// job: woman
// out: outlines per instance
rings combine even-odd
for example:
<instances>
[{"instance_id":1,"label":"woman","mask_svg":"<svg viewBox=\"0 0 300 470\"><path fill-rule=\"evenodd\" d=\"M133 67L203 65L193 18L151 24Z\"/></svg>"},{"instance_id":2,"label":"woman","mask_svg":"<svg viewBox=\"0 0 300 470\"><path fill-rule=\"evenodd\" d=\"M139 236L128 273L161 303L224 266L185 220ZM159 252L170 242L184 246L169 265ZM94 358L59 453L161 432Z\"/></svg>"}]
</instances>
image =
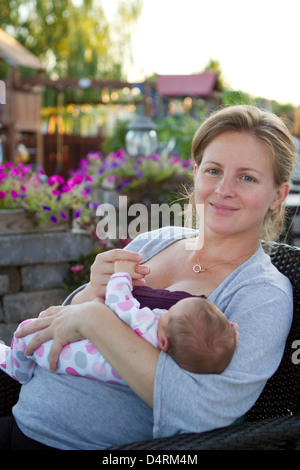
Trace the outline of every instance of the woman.
<instances>
[{"instance_id":1,"label":"woman","mask_svg":"<svg viewBox=\"0 0 300 470\"><path fill-rule=\"evenodd\" d=\"M260 238L276 238L281 230L283 219L283 203L289 191L288 183L297 155L297 150L285 125L273 115L248 106L239 106L217 111L200 128L193 139L192 153L195 163L194 174L195 180L194 203L203 209L204 220L200 221L203 241L193 229L165 228L157 232L139 236L128 245L127 250L115 250L97 256L91 271L91 282L73 297L69 306L51 308L34 324L39 331L29 348L28 353L50 338L55 339L50 359L53 371L63 344L87 337L97 347L130 387L118 387L76 377L65 379L54 374L47 374L38 368L34 378L22 388L19 402L13 410L16 422L25 435L54 448L69 449L102 449L116 444L191 431L201 432L231 424L251 407L261 392L267 380L279 366L292 318L292 290L289 281L278 272L260 246ZM103 297L108 277L113 273L113 261L126 258L137 261L136 284L143 284L144 280L150 288L205 295L221 309L229 319L239 324L240 342L230 366L220 375L196 375L184 371L166 355L145 342L124 324L105 306L93 301L94 297ZM29 326L24 328L22 335L32 332ZM196 244L188 243L188 237L195 237ZM138 286L134 295L138 298Z\"/></svg>"}]
</instances>

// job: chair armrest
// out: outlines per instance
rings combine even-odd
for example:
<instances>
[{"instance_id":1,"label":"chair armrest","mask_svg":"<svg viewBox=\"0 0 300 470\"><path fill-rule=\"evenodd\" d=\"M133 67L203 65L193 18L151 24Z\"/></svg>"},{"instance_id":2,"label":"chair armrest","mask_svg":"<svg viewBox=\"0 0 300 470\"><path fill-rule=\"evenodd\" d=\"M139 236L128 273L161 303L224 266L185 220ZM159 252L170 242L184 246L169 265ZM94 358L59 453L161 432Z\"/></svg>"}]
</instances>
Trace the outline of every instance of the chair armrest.
<instances>
[{"instance_id":1,"label":"chair armrest","mask_svg":"<svg viewBox=\"0 0 300 470\"><path fill-rule=\"evenodd\" d=\"M300 449L300 415L272 418L257 422L245 423L234 425L203 433L196 433L182 434L169 437L134 443L116 447L109 448L109 450L141 450L145 449L150 450L222 450L246 450L250 449L261 450L291 450Z\"/></svg>"},{"instance_id":2,"label":"chair armrest","mask_svg":"<svg viewBox=\"0 0 300 470\"><path fill-rule=\"evenodd\" d=\"M0 371L0 417L2 417L10 415L12 408L16 403L18 399L20 389L21 385L10 377L1 370Z\"/></svg>"},{"instance_id":3,"label":"chair armrest","mask_svg":"<svg viewBox=\"0 0 300 470\"><path fill-rule=\"evenodd\" d=\"M108 448L112 450L191 450L237 450L258 449L269 450L273 449L277 450L281 449L288 450L296 449L300 450L300 414L297 415L266 419L261 421L238 424L203 433L194 433L182 434L169 437L137 442L116 447ZM20 384L0 370L0 417L11 415L11 410L18 399L20 388Z\"/></svg>"}]
</instances>

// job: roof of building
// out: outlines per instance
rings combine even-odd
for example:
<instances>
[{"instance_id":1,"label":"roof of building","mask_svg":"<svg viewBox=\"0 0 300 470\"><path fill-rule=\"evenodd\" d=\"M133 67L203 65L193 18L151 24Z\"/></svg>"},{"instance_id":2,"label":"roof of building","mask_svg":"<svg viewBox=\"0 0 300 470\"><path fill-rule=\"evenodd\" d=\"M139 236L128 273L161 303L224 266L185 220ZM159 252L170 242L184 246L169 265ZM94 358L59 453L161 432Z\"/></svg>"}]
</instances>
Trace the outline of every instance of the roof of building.
<instances>
[{"instance_id":1,"label":"roof of building","mask_svg":"<svg viewBox=\"0 0 300 470\"><path fill-rule=\"evenodd\" d=\"M14 67L22 66L41 71L45 71L45 67L39 59L11 36L1 29L0 30L0 57Z\"/></svg>"},{"instance_id":2,"label":"roof of building","mask_svg":"<svg viewBox=\"0 0 300 470\"><path fill-rule=\"evenodd\" d=\"M209 96L213 91L217 90L217 73L211 72L205 72L200 74L182 75L157 75L157 89L159 94L163 96L174 97L194 96L205 97Z\"/></svg>"}]
</instances>

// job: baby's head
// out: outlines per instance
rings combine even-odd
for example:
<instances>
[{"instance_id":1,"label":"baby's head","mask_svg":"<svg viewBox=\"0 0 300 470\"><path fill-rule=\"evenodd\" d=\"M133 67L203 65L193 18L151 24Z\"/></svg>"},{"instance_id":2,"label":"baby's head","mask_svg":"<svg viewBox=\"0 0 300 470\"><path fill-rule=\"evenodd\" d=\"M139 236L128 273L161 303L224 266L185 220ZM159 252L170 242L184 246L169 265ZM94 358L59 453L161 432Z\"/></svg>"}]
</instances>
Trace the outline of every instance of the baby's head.
<instances>
[{"instance_id":1,"label":"baby's head","mask_svg":"<svg viewBox=\"0 0 300 470\"><path fill-rule=\"evenodd\" d=\"M160 318L158 330L159 348L166 352L183 368L195 373L212 374L217 374L222 372L228 365L231 361L235 349L239 341L239 334L237 331L237 324L229 322L225 315L212 303L206 299L199 297L190 297L180 301L173 306L164 314Z\"/></svg>"}]
</instances>

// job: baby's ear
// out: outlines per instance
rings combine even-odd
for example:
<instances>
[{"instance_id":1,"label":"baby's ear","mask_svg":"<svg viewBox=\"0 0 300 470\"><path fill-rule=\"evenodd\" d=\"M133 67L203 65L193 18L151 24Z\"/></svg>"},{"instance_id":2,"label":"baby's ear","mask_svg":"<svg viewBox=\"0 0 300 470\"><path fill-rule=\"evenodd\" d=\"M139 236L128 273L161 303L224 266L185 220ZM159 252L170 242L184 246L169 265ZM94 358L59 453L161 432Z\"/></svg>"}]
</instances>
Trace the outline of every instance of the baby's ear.
<instances>
[{"instance_id":1,"label":"baby's ear","mask_svg":"<svg viewBox=\"0 0 300 470\"><path fill-rule=\"evenodd\" d=\"M238 324L236 323L232 323L231 321L231 325L234 331L234 333L236 341L236 346L238 346L239 342L240 334L239 336L238 328Z\"/></svg>"},{"instance_id":2,"label":"baby's ear","mask_svg":"<svg viewBox=\"0 0 300 470\"><path fill-rule=\"evenodd\" d=\"M164 337L161 339L160 344L160 349L165 352L167 352L169 348L169 340L167 336L165 334Z\"/></svg>"}]
</instances>

